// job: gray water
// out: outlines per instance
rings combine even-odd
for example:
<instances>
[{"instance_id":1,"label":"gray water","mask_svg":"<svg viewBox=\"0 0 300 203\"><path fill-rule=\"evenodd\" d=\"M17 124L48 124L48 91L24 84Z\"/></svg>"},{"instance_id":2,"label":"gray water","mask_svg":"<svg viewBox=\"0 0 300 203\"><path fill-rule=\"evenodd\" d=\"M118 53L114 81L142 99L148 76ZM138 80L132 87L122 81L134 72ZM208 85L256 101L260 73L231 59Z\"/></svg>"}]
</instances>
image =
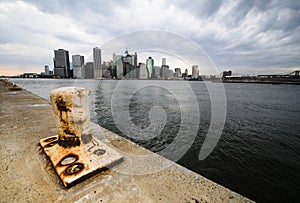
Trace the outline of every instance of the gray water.
<instances>
[{"instance_id":1,"label":"gray water","mask_svg":"<svg viewBox=\"0 0 300 203\"><path fill-rule=\"evenodd\" d=\"M212 153L206 159L199 161L198 156L209 127L212 113L210 97L205 83L201 82L167 81L154 81L156 85L147 85L149 81L128 80L121 83L123 88L119 88L120 81L106 80L101 81L93 80L66 80L44 79L11 79L16 83L35 94L48 99L51 89L64 86L83 86L93 91L92 120L100 125L145 147L159 154L170 144L174 141L181 127L186 135L191 136L194 128L199 127L196 137L186 153L176 162L214 181L258 202L274 201L295 202L300 200L300 134L299 130L300 118L300 86L288 85L248 84L224 84L227 102L227 114L224 128L221 137ZM136 139L120 130L112 115L112 104L114 112L123 112L124 108L128 109L131 122L140 130L147 129L151 123L151 117L155 119L156 113L160 117L165 115L165 124L160 133L155 137L145 140ZM200 119L197 126L193 124L195 117L183 122L182 111L187 110L191 107L195 108L195 104L187 91L182 91L182 84L188 84L196 97L200 115ZM120 89L117 105L112 102L112 95L116 94L116 89ZM182 100L187 108L183 108L178 100ZM210 88L214 88L217 84L209 83ZM124 99L130 94L130 102ZM153 107L161 107L154 111ZM165 114L161 114L163 110Z\"/></svg>"}]
</instances>

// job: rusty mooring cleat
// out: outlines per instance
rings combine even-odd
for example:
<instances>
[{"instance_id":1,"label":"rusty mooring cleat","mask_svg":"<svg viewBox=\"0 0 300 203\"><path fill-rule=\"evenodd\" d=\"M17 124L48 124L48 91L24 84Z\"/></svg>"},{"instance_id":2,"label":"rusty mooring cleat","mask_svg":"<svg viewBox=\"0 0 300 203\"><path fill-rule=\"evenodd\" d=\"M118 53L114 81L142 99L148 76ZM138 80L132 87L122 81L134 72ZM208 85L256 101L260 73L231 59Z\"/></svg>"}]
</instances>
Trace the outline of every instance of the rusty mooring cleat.
<instances>
[{"instance_id":1,"label":"rusty mooring cleat","mask_svg":"<svg viewBox=\"0 0 300 203\"><path fill-rule=\"evenodd\" d=\"M100 171L110 167L122 160L122 156L115 150L100 141L97 140L92 136L90 128L90 114L91 92L85 88L75 87L63 87L51 91L50 98L53 109L56 119L58 130L58 135L53 136L40 140L40 144L46 154L50 159L56 171L63 183L65 187L69 187L83 180Z\"/></svg>"}]
</instances>

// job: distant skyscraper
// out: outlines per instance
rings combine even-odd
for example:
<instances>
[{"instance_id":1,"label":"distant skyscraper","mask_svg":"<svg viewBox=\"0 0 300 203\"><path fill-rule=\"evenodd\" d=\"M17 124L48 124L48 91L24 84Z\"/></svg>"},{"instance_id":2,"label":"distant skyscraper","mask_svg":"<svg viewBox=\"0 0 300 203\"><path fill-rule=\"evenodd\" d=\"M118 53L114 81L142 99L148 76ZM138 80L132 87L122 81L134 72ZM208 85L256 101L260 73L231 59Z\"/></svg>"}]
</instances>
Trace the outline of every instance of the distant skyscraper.
<instances>
[{"instance_id":1,"label":"distant skyscraper","mask_svg":"<svg viewBox=\"0 0 300 203\"><path fill-rule=\"evenodd\" d=\"M144 63L139 63L139 79L148 79L148 72L146 66L146 64Z\"/></svg>"},{"instance_id":2,"label":"distant skyscraper","mask_svg":"<svg viewBox=\"0 0 300 203\"><path fill-rule=\"evenodd\" d=\"M146 66L148 73L148 78L153 78L153 74L154 60L152 57L148 57L148 59L146 61Z\"/></svg>"},{"instance_id":3,"label":"distant skyscraper","mask_svg":"<svg viewBox=\"0 0 300 203\"><path fill-rule=\"evenodd\" d=\"M97 47L93 48L93 54L94 70L95 78L97 79L101 79L102 77L102 70L101 65L102 67L101 58L101 49Z\"/></svg>"},{"instance_id":4,"label":"distant skyscraper","mask_svg":"<svg viewBox=\"0 0 300 203\"><path fill-rule=\"evenodd\" d=\"M154 78L160 78L160 74L161 70L160 72L161 68L158 66L154 66L153 70L153 74Z\"/></svg>"},{"instance_id":5,"label":"distant skyscraper","mask_svg":"<svg viewBox=\"0 0 300 203\"><path fill-rule=\"evenodd\" d=\"M133 60L134 62L133 56L130 55L126 49L125 54L123 57L123 62L126 62L130 64L131 65L133 65Z\"/></svg>"},{"instance_id":6,"label":"distant skyscraper","mask_svg":"<svg viewBox=\"0 0 300 203\"><path fill-rule=\"evenodd\" d=\"M116 55L114 52L113 55L113 65L115 68L113 75L113 77L115 77L119 79L121 79L123 76L123 59L122 55Z\"/></svg>"},{"instance_id":7,"label":"distant skyscraper","mask_svg":"<svg viewBox=\"0 0 300 203\"><path fill-rule=\"evenodd\" d=\"M174 71L173 70L169 70L168 78L173 79L174 77Z\"/></svg>"},{"instance_id":8,"label":"distant skyscraper","mask_svg":"<svg viewBox=\"0 0 300 203\"><path fill-rule=\"evenodd\" d=\"M72 59L73 73L73 77L76 78L84 78L84 56L78 55L72 55Z\"/></svg>"},{"instance_id":9,"label":"distant skyscraper","mask_svg":"<svg viewBox=\"0 0 300 203\"><path fill-rule=\"evenodd\" d=\"M67 50L61 49L57 49L59 50L54 50L54 54L55 56L53 60L54 60L54 74L59 76L63 78L67 78L72 77L71 70L70 71L69 53Z\"/></svg>"},{"instance_id":10,"label":"distant skyscraper","mask_svg":"<svg viewBox=\"0 0 300 203\"><path fill-rule=\"evenodd\" d=\"M182 77L185 78L188 76L188 69L186 68L184 73L182 73Z\"/></svg>"},{"instance_id":11,"label":"distant skyscraper","mask_svg":"<svg viewBox=\"0 0 300 203\"><path fill-rule=\"evenodd\" d=\"M86 79L92 79L96 78L94 76L94 66L93 62L88 62L88 64L87 62L85 66L84 77Z\"/></svg>"},{"instance_id":12,"label":"distant skyscraper","mask_svg":"<svg viewBox=\"0 0 300 203\"><path fill-rule=\"evenodd\" d=\"M180 78L178 77L182 77L181 70L180 68L175 68L175 71L174 76Z\"/></svg>"},{"instance_id":13,"label":"distant skyscraper","mask_svg":"<svg viewBox=\"0 0 300 203\"><path fill-rule=\"evenodd\" d=\"M102 64L102 74L103 78L110 78L112 77L111 70L113 66L112 65L112 61L104 61Z\"/></svg>"},{"instance_id":14,"label":"distant skyscraper","mask_svg":"<svg viewBox=\"0 0 300 203\"><path fill-rule=\"evenodd\" d=\"M166 65L166 58L162 58L162 65Z\"/></svg>"},{"instance_id":15,"label":"distant skyscraper","mask_svg":"<svg viewBox=\"0 0 300 203\"><path fill-rule=\"evenodd\" d=\"M160 74L161 78L166 79L169 77L169 66L167 65L162 65Z\"/></svg>"},{"instance_id":16,"label":"distant skyscraper","mask_svg":"<svg viewBox=\"0 0 300 203\"><path fill-rule=\"evenodd\" d=\"M192 68L192 79L198 79L199 75L198 65L193 65Z\"/></svg>"},{"instance_id":17,"label":"distant skyscraper","mask_svg":"<svg viewBox=\"0 0 300 203\"><path fill-rule=\"evenodd\" d=\"M138 64L137 52L135 52L134 59L134 65L135 67L139 65Z\"/></svg>"},{"instance_id":18,"label":"distant skyscraper","mask_svg":"<svg viewBox=\"0 0 300 203\"><path fill-rule=\"evenodd\" d=\"M44 74L49 75L49 66L47 65L44 66L45 72L46 73Z\"/></svg>"},{"instance_id":19,"label":"distant skyscraper","mask_svg":"<svg viewBox=\"0 0 300 203\"><path fill-rule=\"evenodd\" d=\"M181 73L181 69L179 68L175 68L175 72L182 74Z\"/></svg>"},{"instance_id":20,"label":"distant skyscraper","mask_svg":"<svg viewBox=\"0 0 300 203\"><path fill-rule=\"evenodd\" d=\"M136 78L136 73L135 69L136 67L134 65L134 55L130 55L127 49L125 52L125 55L122 57L123 61L123 76L126 78Z\"/></svg>"}]
</instances>

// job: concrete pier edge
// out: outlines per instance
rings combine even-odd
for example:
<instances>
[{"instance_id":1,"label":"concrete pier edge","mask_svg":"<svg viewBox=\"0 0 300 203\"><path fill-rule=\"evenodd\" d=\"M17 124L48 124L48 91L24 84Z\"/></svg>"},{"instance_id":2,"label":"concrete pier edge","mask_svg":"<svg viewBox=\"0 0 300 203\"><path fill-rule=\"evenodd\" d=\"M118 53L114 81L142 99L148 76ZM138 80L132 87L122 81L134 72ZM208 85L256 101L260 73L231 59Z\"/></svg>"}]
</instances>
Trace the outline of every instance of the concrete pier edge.
<instances>
[{"instance_id":1,"label":"concrete pier edge","mask_svg":"<svg viewBox=\"0 0 300 203\"><path fill-rule=\"evenodd\" d=\"M1 143L0 154L1 158L0 167L2 171L0 177L0 202L251 202L253 201L183 167L125 139L106 129L94 123L92 125L92 134L98 139L120 152L124 158L122 162L107 170L103 171L84 181L68 189L64 188L59 178L38 143L40 139L58 134L52 109L48 101L20 88L0 79L0 135ZM152 158L148 160L134 159L138 155Z\"/></svg>"}]
</instances>

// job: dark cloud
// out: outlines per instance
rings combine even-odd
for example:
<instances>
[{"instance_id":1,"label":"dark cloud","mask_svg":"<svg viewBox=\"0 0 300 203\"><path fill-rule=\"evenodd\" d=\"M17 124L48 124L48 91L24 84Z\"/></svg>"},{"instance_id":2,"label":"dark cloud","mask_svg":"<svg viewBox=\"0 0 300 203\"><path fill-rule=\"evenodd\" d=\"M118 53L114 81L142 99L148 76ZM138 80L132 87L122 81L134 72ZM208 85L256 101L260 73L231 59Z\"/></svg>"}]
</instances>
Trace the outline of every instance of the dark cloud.
<instances>
[{"instance_id":1,"label":"dark cloud","mask_svg":"<svg viewBox=\"0 0 300 203\"><path fill-rule=\"evenodd\" d=\"M73 17L77 19L81 18L83 13L89 12L91 14L100 14L103 16L110 16L112 8L116 6L126 6L126 1L117 1L95 0L87 0L83 1L79 0L53 0L49 1L41 0L27 0L25 1L35 6L39 9L44 12L55 14L60 14L64 15L66 14ZM93 16L90 17L93 18Z\"/></svg>"},{"instance_id":2,"label":"dark cloud","mask_svg":"<svg viewBox=\"0 0 300 203\"><path fill-rule=\"evenodd\" d=\"M235 2L237 2L237 3L231 10L228 14L226 19L223 20L228 23L226 24L230 26L228 27L235 27L240 25L244 20L247 14L253 9L254 5L255 2L251 0L240 0ZM229 23L231 24L228 24Z\"/></svg>"},{"instance_id":3,"label":"dark cloud","mask_svg":"<svg viewBox=\"0 0 300 203\"><path fill-rule=\"evenodd\" d=\"M300 35L300 1L294 0L243 0L239 1L231 0L204 0L191 2L187 0L175 1L143 0L119 1L89 0L85 1L73 0L54 0L50 1L40 0L15 1L11 0L2 0L0 27L0 58L2 63L26 63L40 64L46 58L50 59L46 63L52 63L52 50L58 47L82 54L90 54L92 48L106 43L110 40L123 34L148 29L155 29L169 31L180 35L184 35L191 39L203 48L217 65L221 67L228 66L237 67L249 67L249 72L253 71L262 72L264 68L274 72L274 67L281 68L300 67ZM135 48L141 45L154 45L153 36L139 36L135 39L128 39ZM14 54L20 50L32 50L32 55L41 53L39 59L30 58L30 53ZM183 48L185 53L192 55L193 51L183 45L177 40L175 45ZM166 38L165 42L175 43L170 39ZM124 41L124 49L128 46ZM156 36L160 39L164 36ZM111 56L112 52L107 54Z\"/></svg>"},{"instance_id":4,"label":"dark cloud","mask_svg":"<svg viewBox=\"0 0 300 203\"><path fill-rule=\"evenodd\" d=\"M202 18L205 17L209 17L219 10L223 3L223 0L212 0L214 1L208 0L196 1L190 2L189 0L177 1L176 0L172 1L173 4L177 4L179 7L195 16Z\"/></svg>"}]
</instances>

